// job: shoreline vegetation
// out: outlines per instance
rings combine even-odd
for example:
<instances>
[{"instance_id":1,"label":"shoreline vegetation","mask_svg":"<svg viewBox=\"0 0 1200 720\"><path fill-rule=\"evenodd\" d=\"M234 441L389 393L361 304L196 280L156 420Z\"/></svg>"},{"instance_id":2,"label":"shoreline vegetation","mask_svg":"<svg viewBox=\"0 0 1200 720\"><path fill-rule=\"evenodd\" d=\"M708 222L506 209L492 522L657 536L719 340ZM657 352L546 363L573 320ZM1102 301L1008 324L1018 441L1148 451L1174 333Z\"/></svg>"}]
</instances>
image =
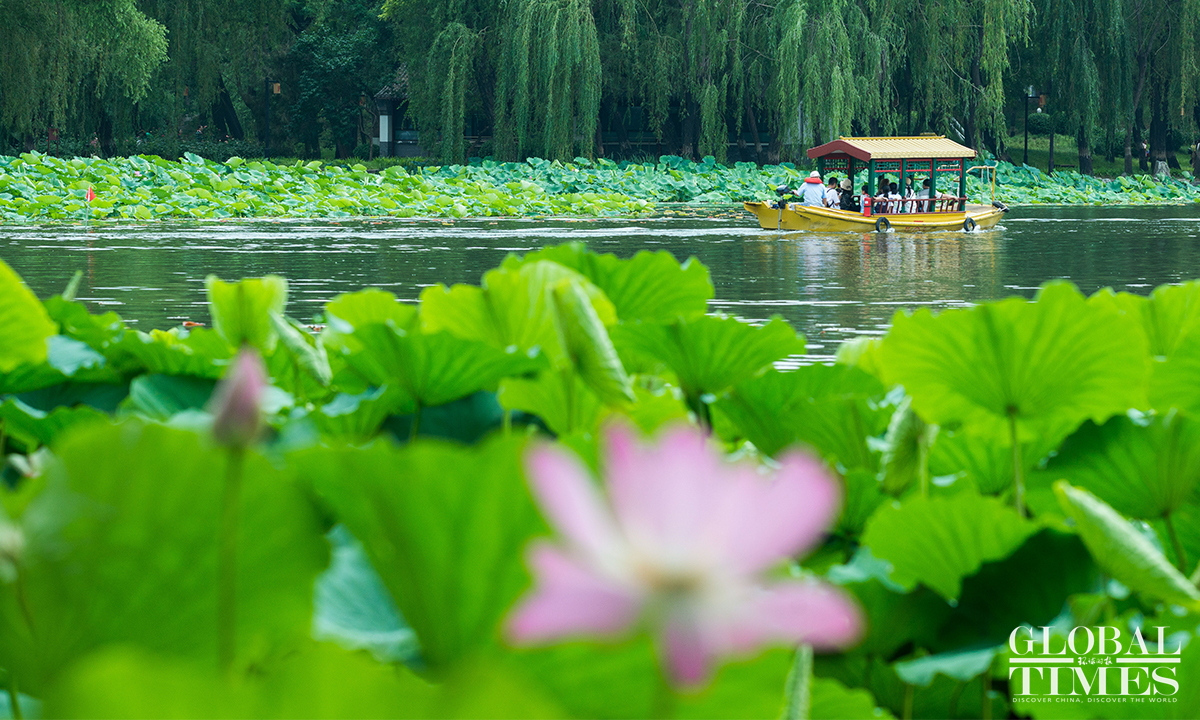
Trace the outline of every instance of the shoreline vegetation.
<instances>
[{"instance_id":1,"label":"shoreline vegetation","mask_svg":"<svg viewBox=\"0 0 1200 720\"><path fill-rule=\"evenodd\" d=\"M644 217L667 203L721 206L749 200L773 200L777 184L797 185L807 172L791 164L760 166L753 163L718 164L711 156L697 163L677 156L662 156L657 163L625 163L579 158L569 163L532 158L523 163L503 163L486 160L466 165L371 169L362 164L348 166L298 161L285 164L234 157L219 163L190 154L177 162L151 156L64 159L27 152L18 157L0 155L0 222L108 220L263 218L345 218L369 216L453 218L504 217ZM1013 206L1046 205L1188 205L1200 202L1200 186L1186 170L1176 177L1141 175L1099 178L1068 170L1048 175L1035 167L998 163L996 199ZM975 176L968 178L968 196L975 202L991 203L990 184ZM89 188L96 194L90 204L87 199Z\"/></svg>"}]
</instances>

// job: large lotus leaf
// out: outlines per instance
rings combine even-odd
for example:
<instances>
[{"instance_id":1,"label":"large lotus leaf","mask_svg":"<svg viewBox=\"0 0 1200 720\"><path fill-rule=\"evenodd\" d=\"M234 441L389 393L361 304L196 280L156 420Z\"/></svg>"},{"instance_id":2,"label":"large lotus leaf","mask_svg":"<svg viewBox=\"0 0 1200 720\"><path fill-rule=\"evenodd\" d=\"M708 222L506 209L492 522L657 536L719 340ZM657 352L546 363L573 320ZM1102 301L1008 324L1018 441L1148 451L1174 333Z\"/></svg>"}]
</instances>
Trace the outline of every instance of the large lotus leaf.
<instances>
[{"instance_id":1,"label":"large lotus leaf","mask_svg":"<svg viewBox=\"0 0 1200 720\"><path fill-rule=\"evenodd\" d=\"M569 243L532 252L519 260L511 258L504 263L506 267L549 259L578 271L600 288L616 307L617 315L622 321L640 320L657 323L669 323L677 318L703 315L714 292L708 269L692 257L681 264L667 251L640 251L630 259L620 259L611 254L598 254L590 251L581 243Z\"/></svg>"},{"instance_id":2,"label":"large lotus leaf","mask_svg":"<svg viewBox=\"0 0 1200 720\"><path fill-rule=\"evenodd\" d=\"M61 334L83 341L93 348L99 350L104 350L112 344L119 341L126 331L123 320L114 312L92 315L82 303L68 301L59 296L53 296L45 301L44 305L51 319L59 325Z\"/></svg>"},{"instance_id":3,"label":"large lotus leaf","mask_svg":"<svg viewBox=\"0 0 1200 720\"><path fill-rule=\"evenodd\" d=\"M995 437L1009 437L1009 417L1015 417L1022 438L1033 437L1052 427L1073 426L1089 418L1100 422L1131 407L1144 407L1148 354L1140 327L1109 303L1088 301L1070 283L1054 282L1044 285L1033 302L1016 297L963 310L949 310L935 316L925 309L914 314L898 313L879 353L887 382L904 385L922 419L942 425L961 422L970 429Z\"/></svg>"},{"instance_id":4,"label":"large lotus leaf","mask_svg":"<svg viewBox=\"0 0 1200 720\"><path fill-rule=\"evenodd\" d=\"M419 406L441 405L481 390L494 390L501 378L527 374L545 366L545 359L534 351L521 351L514 347L500 349L482 342L462 339L445 332L427 334L419 332L413 322L407 329L377 323L357 327L349 334L326 335L325 341L332 352L340 353L346 364L372 385L385 385L409 395L409 404L401 407L403 412L412 412Z\"/></svg>"},{"instance_id":5,"label":"large lotus leaf","mask_svg":"<svg viewBox=\"0 0 1200 720\"><path fill-rule=\"evenodd\" d=\"M881 707L899 717L926 718L955 718L1006 717L1008 712L1004 696L997 692L985 696L982 678L978 676L965 683L940 674L935 675L928 687L914 686L907 683L897 675L895 667L882 658L872 657L861 662L822 665L818 657L818 671L827 673L847 686L866 688ZM989 710L984 714L983 701L986 696L989 701Z\"/></svg>"},{"instance_id":6,"label":"large lotus leaf","mask_svg":"<svg viewBox=\"0 0 1200 720\"><path fill-rule=\"evenodd\" d=\"M437 689L406 671L376 662L361 654L343 651L329 644L313 644L266 668L257 668L253 677L231 682L203 664L127 648L108 649L89 657L69 672L47 697L48 716L68 718L186 718L209 717L304 718L421 718L438 716Z\"/></svg>"},{"instance_id":7,"label":"large lotus leaf","mask_svg":"<svg viewBox=\"0 0 1200 720\"><path fill-rule=\"evenodd\" d=\"M23 283L18 275L4 262L0 260L0 326L5 330L0 336L0 374L7 373L24 364L36 364L46 359L46 340L57 333L58 329L42 304Z\"/></svg>"},{"instance_id":8,"label":"large lotus leaf","mask_svg":"<svg viewBox=\"0 0 1200 720\"><path fill-rule=\"evenodd\" d=\"M107 415L86 405L75 407L57 407L49 411L43 411L30 406L16 398L9 398L0 404L0 425L10 442L16 442L25 446L25 451L30 452L43 445L49 445L66 432L83 424L107 421Z\"/></svg>"},{"instance_id":9,"label":"large lotus leaf","mask_svg":"<svg viewBox=\"0 0 1200 720\"><path fill-rule=\"evenodd\" d=\"M371 388L359 394L339 393L308 415L323 434L349 442L363 442L374 436L389 416L402 410L409 402L407 394L402 391L391 390L387 385Z\"/></svg>"},{"instance_id":10,"label":"large lotus leaf","mask_svg":"<svg viewBox=\"0 0 1200 720\"><path fill-rule=\"evenodd\" d=\"M842 365L811 365L784 373L771 368L757 377L739 382L727 396L717 401L716 409L732 421L737 436L750 440L760 451L773 456L783 449L797 443L811 447L823 456L847 469L876 467L879 456L868 448L867 437L882 433L888 424L888 411L872 400L883 396L882 384L859 369Z\"/></svg>"},{"instance_id":11,"label":"large lotus leaf","mask_svg":"<svg viewBox=\"0 0 1200 720\"><path fill-rule=\"evenodd\" d=\"M214 331L203 329L195 329L185 334L169 331L152 330L149 334L139 331L126 334L120 344L121 348L137 358L148 372L169 375L182 375L215 379L222 377L229 360L235 351Z\"/></svg>"},{"instance_id":12,"label":"large lotus leaf","mask_svg":"<svg viewBox=\"0 0 1200 720\"><path fill-rule=\"evenodd\" d=\"M20 585L0 583L0 664L19 675L22 687L36 693L45 690L47 681L90 652L105 645L135 645L154 652L188 657L217 666L217 581L223 483L228 459L195 434L131 421L120 425L94 425L70 435L55 450L61 462L51 467L47 487L20 517L26 540ZM261 456L247 453L243 473L237 556L237 645L239 666L287 649L307 636L311 623L313 581L329 557L317 518L303 494Z\"/></svg>"},{"instance_id":13,"label":"large lotus leaf","mask_svg":"<svg viewBox=\"0 0 1200 720\"><path fill-rule=\"evenodd\" d=\"M576 430L595 431L600 421L603 404L579 378L575 373L559 371L544 371L531 378L506 378L502 380L497 396L505 410L520 411L534 415L541 419L552 432L559 435L567 434Z\"/></svg>"},{"instance_id":14,"label":"large lotus leaf","mask_svg":"<svg viewBox=\"0 0 1200 720\"><path fill-rule=\"evenodd\" d=\"M1074 486L1089 491L1124 515L1147 520L1156 519L1175 511L1193 496L1200 480L1200 423L1173 412L1160 416L1118 416L1101 425L1086 423L1065 441L1043 472L1050 480L1065 479Z\"/></svg>"},{"instance_id":15,"label":"large lotus leaf","mask_svg":"<svg viewBox=\"0 0 1200 720\"><path fill-rule=\"evenodd\" d=\"M1149 396L1151 406L1160 412L1165 412L1172 408L1177 408L1200 418L1200 328L1195 328L1181 337L1177 342L1171 355L1166 360L1158 359L1153 362Z\"/></svg>"},{"instance_id":16,"label":"large lotus leaf","mask_svg":"<svg viewBox=\"0 0 1200 720\"><path fill-rule=\"evenodd\" d=\"M893 716L885 710L877 707L874 697L866 690L859 688L848 688L837 680L822 678L813 678L811 687L810 710L809 717L824 720L861 720L865 718L884 720Z\"/></svg>"},{"instance_id":17,"label":"large lotus leaf","mask_svg":"<svg viewBox=\"0 0 1200 720\"><path fill-rule=\"evenodd\" d=\"M189 410L198 410L206 408L216 383L212 380L182 376L156 375L143 375L134 379L130 385L129 396L123 404L125 410L155 421L166 422L175 414Z\"/></svg>"},{"instance_id":18,"label":"large lotus leaf","mask_svg":"<svg viewBox=\"0 0 1200 720\"><path fill-rule=\"evenodd\" d=\"M668 325L645 323L622 324L611 329L612 338L623 359L632 358L664 365L676 375L683 390L693 404L703 395L720 393L735 384L750 379L776 361L791 355L804 353L804 340L780 317L776 316L763 326L753 326L732 317L718 317L706 315L686 320L679 319ZM627 361L625 365L638 365Z\"/></svg>"},{"instance_id":19,"label":"large lotus leaf","mask_svg":"<svg viewBox=\"0 0 1200 720\"><path fill-rule=\"evenodd\" d=\"M969 493L963 493L950 497L909 496L900 506L882 505L868 522L861 540L875 556L892 563L894 581L909 589L919 582L933 589L948 600L956 600L961 592L963 578L976 572L984 563L1007 557L1039 529L1036 524L1022 518L1012 509L1004 506L998 500Z\"/></svg>"},{"instance_id":20,"label":"large lotus leaf","mask_svg":"<svg viewBox=\"0 0 1200 720\"><path fill-rule=\"evenodd\" d=\"M962 429L956 430L941 429L937 435L929 453L929 467L932 476L955 476L968 481L983 494L1000 494L1011 490L1013 483L1013 455L1011 446L996 442L991 438L974 434ZM1059 445L1069 429L1047 429L1042 435L1021 441L1021 462L1023 471L1029 471Z\"/></svg>"},{"instance_id":21,"label":"large lotus leaf","mask_svg":"<svg viewBox=\"0 0 1200 720\"><path fill-rule=\"evenodd\" d=\"M298 368L302 369L322 386L328 386L332 380L332 372L324 346L319 338L315 338L296 322L276 312L270 312L270 319L272 327L279 338L281 344ZM297 378L297 387L303 381Z\"/></svg>"},{"instance_id":22,"label":"large lotus leaf","mask_svg":"<svg viewBox=\"0 0 1200 720\"><path fill-rule=\"evenodd\" d=\"M1200 579L1196 574L1200 569L1200 515L1200 500L1183 504L1173 512L1170 518L1171 528L1162 518L1149 522L1162 542L1164 553L1175 567L1185 567L1189 569L1194 583ZM1182 559L1178 556L1180 552L1184 553ZM1179 541L1176 546L1175 539Z\"/></svg>"},{"instance_id":23,"label":"large lotus leaf","mask_svg":"<svg viewBox=\"0 0 1200 720\"><path fill-rule=\"evenodd\" d=\"M1180 573L1152 543L1115 510L1090 492L1075 487L1061 480L1054 484L1054 490L1065 513L1075 521L1079 534L1098 565L1113 577L1134 591L1194 609L1200 608L1200 591Z\"/></svg>"},{"instance_id":24,"label":"large lotus leaf","mask_svg":"<svg viewBox=\"0 0 1200 720\"><path fill-rule=\"evenodd\" d=\"M947 606L943 599L923 585L906 592L891 576L891 565L874 557L869 548L860 546L849 564L831 566L826 578L840 585L855 596L863 610L868 630L853 652L886 657L894 656L899 649L909 644L927 647L936 642L941 627L947 620Z\"/></svg>"},{"instance_id":25,"label":"large lotus leaf","mask_svg":"<svg viewBox=\"0 0 1200 720\"><path fill-rule=\"evenodd\" d=\"M456 285L448 289L440 285L427 288L421 293L421 326L427 332L444 331L464 339L482 341L499 348L514 346L523 350L540 349L556 367L566 366L569 354L558 328L560 323L553 293L558 284L565 281L575 283L587 297L594 313L603 325L612 325L617 318L611 303L598 288L577 272L554 262L542 261L490 271L484 275L481 287Z\"/></svg>"},{"instance_id":26,"label":"large lotus leaf","mask_svg":"<svg viewBox=\"0 0 1200 720\"><path fill-rule=\"evenodd\" d=\"M926 656L912 660L897 663L893 666L898 676L907 683L924 687L930 686L937 675L944 675L952 679L965 682L990 670L1002 646L985 646L976 648L967 648Z\"/></svg>"},{"instance_id":27,"label":"large lotus leaf","mask_svg":"<svg viewBox=\"0 0 1200 720\"><path fill-rule=\"evenodd\" d=\"M882 490L892 495L901 495L909 486L924 480L923 492L928 492L929 470L928 453L932 438L936 436L937 427L926 424L912 408L910 397L905 397L894 411L883 439L883 451L880 459Z\"/></svg>"},{"instance_id":28,"label":"large lotus leaf","mask_svg":"<svg viewBox=\"0 0 1200 720\"><path fill-rule=\"evenodd\" d=\"M215 331L233 348L247 343L257 348L264 354L269 354L274 350L278 337L270 318L270 312L282 313L287 301L287 281L281 277L270 275L260 278L250 278L228 284L212 274L206 278L206 288Z\"/></svg>"},{"instance_id":29,"label":"large lotus leaf","mask_svg":"<svg viewBox=\"0 0 1200 720\"><path fill-rule=\"evenodd\" d=\"M82 370L97 370L103 368L107 362L105 356L95 350L85 342L62 335L55 335L46 339L47 351L47 363L66 377L73 377Z\"/></svg>"},{"instance_id":30,"label":"large lotus leaf","mask_svg":"<svg viewBox=\"0 0 1200 720\"><path fill-rule=\"evenodd\" d=\"M326 305L326 311L329 321L327 332L349 332L354 328L374 324L385 324L390 323L396 327L407 327L416 316L417 311L414 306L399 302L392 293L372 288L357 292L339 295Z\"/></svg>"},{"instance_id":31,"label":"large lotus leaf","mask_svg":"<svg viewBox=\"0 0 1200 720\"><path fill-rule=\"evenodd\" d=\"M78 405L86 405L106 413L114 413L127 395L129 388L127 384L99 384L68 382L19 394L18 399L31 407L48 412L60 406L72 407Z\"/></svg>"},{"instance_id":32,"label":"large lotus leaf","mask_svg":"<svg viewBox=\"0 0 1200 720\"><path fill-rule=\"evenodd\" d=\"M329 568L318 577L314 597L313 635L316 639L331 641L350 650L366 649L381 662L410 662L419 657L420 652L414 632L407 626L379 577L367 558L362 546L344 526L337 525L327 535L333 552Z\"/></svg>"},{"instance_id":33,"label":"large lotus leaf","mask_svg":"<svg viewBox=\"0 0 1200 720\"><path fill-rule=\"evenodd\" d=\"M1033 535L1009 556L983 564L979 571L965 578L958 603L947 616L943 607L944 623L935 638L925 646L934 651L942 651L983 644L998 645L1005 643L1013 628L1025 623L1034 627L1054 624L1054 620L1062 613L1064 598L1093 590L1099 581L1099 571L1079 536L1045 528Z\"/></svg>"},{"instance_id":34,"label":"large lotus leaf","mask_svg":"<svg viewBox=\"0 0 1200 720\"><path fill-rule=\"evenodd\" d=\"M442 405L421 408L419 420L413 415L394 415L385 422L384 429L390 431L397 439L408 440L418 437L448 439L467 444L474 444L493 431L502 428L505 423L505 413L497 398L497 393L482 390Z\"/></svg>"},{"instance_id":35,"label":"large lotus leaf","mask_svg":"<svg viewBox=\"0 0 1200 720\"><path fill-rule=\"evenodd\" d=\"M533 504L521 472L522 441L500 438L472 449L427 439L398 450L380 443L358 450L312 450L298 454L292 460L338 517L358 539L420 641L425 661L433 668L443 670L481 646L493 643L498 636L496 626L528 582L521 555L527 540L544 527Z\"/></svg>"},{"instance_id":36,"label":"large lotus leaf","mask_svg":"<svg viewBox=\"0 0 1200 720\"><path fill-rule=\"evenodd\" d=\"M1164 285L1157 288L1147 297L1125 293L1115 295L1118 305L1139 320L1147 336L1151 354L1155 356L1170 357L1183 337L1200 325L1200 280L1176 285Z\"/></svg>"},{"instance_id":37,"label":"large lotus leaf","mask_svg":"<svg viewBox=\"0 0 1200 720\"><path fill-rule=\"evenodd\" d=\"M579 283L561 280L553 289L553 299L563 344L575 369L583 380L603 402L613 405L631 402L635 400L632 390L632 384L603 324Z\"/></svg>"}]
</instances>

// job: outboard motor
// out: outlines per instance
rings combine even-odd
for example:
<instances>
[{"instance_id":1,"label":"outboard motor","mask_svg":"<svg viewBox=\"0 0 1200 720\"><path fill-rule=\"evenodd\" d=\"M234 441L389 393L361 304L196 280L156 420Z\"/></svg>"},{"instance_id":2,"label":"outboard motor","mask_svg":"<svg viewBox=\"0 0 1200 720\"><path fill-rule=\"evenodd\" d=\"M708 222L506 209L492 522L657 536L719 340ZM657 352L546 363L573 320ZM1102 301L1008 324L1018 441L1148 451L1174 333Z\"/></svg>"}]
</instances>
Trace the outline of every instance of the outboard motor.
<instances>
[{"instance_id":1,"label":"outboard motor","mask_svg":"<svg viewBox=\"0 0 1200 720\"><path fill-rule=\"evenodd\" d=\"M787 205L786 197L793 194L791 188L785 184L781 184L775 188L779 198L775 206L778 209L785 209Z\"/></svg>"}]
</instances>

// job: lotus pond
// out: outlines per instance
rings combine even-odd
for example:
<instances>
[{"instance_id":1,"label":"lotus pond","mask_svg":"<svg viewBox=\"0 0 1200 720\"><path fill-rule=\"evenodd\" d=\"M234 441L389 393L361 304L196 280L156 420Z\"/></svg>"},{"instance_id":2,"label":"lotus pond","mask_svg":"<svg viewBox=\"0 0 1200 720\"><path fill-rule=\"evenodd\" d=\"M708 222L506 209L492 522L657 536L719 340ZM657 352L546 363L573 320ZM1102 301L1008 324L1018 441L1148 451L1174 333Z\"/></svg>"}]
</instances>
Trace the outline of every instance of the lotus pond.
<instances>
[{"instance_id":1,"label":"lotus pond","mask_svg":"<svg viewBox=\"0 0 1200 720\"><path fill-rule=\"evenodd\" d=\"M1200 280L1200 215L1190 210L1016 212L995 232L931 236L775 236L728 217L650 219L620 223L290 223L6 228L0 238L0 442L6 454L0 485L0 716L50 717L1189 718L1200 712Z\"/></svg>"}]
</instances>

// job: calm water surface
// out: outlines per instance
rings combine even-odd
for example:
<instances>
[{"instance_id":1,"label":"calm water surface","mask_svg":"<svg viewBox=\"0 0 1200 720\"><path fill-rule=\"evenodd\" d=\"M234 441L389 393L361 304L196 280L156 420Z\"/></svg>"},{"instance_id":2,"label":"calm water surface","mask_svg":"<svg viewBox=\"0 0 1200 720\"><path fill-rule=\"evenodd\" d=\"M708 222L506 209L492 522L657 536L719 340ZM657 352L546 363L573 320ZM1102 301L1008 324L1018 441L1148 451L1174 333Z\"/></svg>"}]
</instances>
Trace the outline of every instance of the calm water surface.
<instances>
[{"instance_id":1,"label":"calm water surface","mask_svg":"<svg viewBox=\"0 0 1200 720\"><path fill-rule=\"evenodd\" d=\"M383 288L411 301L431 283L474 283L507 254L576 239L625 258L642 249L667 250L680 259L694 256L710 267L717 293L711 308L756 320L779 313L807 335L813 355L831 356L839 342L858 335L883 333L897 309L921 306L952 307L1014 294L1029 295L1048 279L1069 278L1089 293L1105 286L1144 294L1158 284L1200 277L1200 206L1162 209L1102 208L1016 209L994 231L926 234L780 233L759 230L749 217L586 221L320 221L126 224L94 226L0 227L0 257L11 265L42 298L60 291L77 268L85 272L78 296L95 312L114 309L138 329L166 328L185 320L208 322L202 281L209 272L226 279L275 273L290 279L290 315L307 321L334 295L370 286Z\"/></svg>"}]
</instances>

